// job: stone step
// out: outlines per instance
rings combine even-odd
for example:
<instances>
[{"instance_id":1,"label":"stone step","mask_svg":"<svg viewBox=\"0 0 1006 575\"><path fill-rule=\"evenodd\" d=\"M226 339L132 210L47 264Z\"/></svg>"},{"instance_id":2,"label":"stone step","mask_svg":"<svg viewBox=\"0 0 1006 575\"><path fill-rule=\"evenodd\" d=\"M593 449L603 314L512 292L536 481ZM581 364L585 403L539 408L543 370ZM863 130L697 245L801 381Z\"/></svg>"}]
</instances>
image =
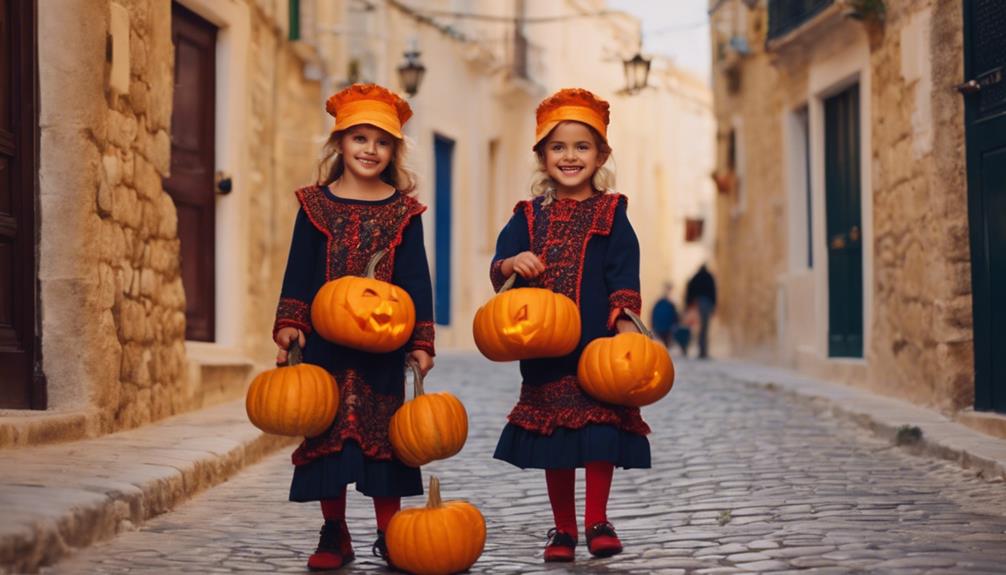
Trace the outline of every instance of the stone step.
<instances>
[{"instance_id":1,"label":"stone step","mask_svg":"<svg viewBox=\"0 0 1006 575\"><path fill-rule=\"evenodd\" d=\"M293 445L295 439L264 434L247 422L243 398L156 422L147 426L94 439L20 449L0 450L0 553L0 572L32 572L59 559L74 550L112 537L170 509L200 491L224 481L243 468L283 446ZM223 383L236 376L226 368L219 372Z\"/></svg>"},{"instance_id":2,"label":"stone step","mask_svg":"<svg viewBox=\"0 0 1006 575\"><path fill-rule=\"evenodd\" d=\"M190 341L185 343L189 369L189 384L198 398L197 406L206 407L243 397L246 389L258 368L252 360L240 353L216 345Z\"/></svg>"}]
</instances>

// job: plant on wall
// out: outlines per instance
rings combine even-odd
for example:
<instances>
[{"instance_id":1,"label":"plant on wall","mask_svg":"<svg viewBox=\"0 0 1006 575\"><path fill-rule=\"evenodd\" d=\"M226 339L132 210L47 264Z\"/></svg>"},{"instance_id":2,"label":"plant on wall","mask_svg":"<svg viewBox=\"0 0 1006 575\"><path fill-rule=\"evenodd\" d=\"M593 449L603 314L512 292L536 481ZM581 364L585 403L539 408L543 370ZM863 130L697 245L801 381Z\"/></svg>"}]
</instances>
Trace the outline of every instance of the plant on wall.
<instances>
[{"instance_id":1,"label":"plant on wall","mask_svg":"<svg viewBox=\"0 0 1006 575\"><path fill-rule=\"evenodd\" d=\"M849 17L859 20L881 22L885 19L886 8L884 0L844 0L847 7L845 14Z\"/></svg>"}]
</instances>

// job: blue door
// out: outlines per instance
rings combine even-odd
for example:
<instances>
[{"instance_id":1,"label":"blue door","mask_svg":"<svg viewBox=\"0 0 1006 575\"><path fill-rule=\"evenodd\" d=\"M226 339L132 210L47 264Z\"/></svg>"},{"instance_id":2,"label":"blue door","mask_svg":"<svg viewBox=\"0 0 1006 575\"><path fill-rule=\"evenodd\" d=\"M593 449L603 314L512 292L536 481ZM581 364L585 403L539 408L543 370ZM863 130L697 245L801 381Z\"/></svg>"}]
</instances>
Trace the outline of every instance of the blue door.
<instances>
[{"instance_id":1,"label":"blue door","mask_svg":"<svg viewBox=\"0 0 1006 575\"><path fill-rule=\"evenodd\" d=\"M1006 4L1000 0L969 0L964 3L965 38L965 71L968 82L962 86L965 97L966 142L972 282L975 376L975 409L1006 413L1006 307L1001 294L1006 293L1006 72L1006 36L1002 22L1006 21Z\"/></svg>"},{"instance_id":2,"label":"blue door","mask_svg":"<svg viewBox=\"0 0 1006 575\"><path fill-rule=\"evenodd\" d=\"M863 295L860 178L859 86L855 85L841 93L825 100L825 178L826 222L828 242L829 328L829 357L863 357Z\"/></svg>"},{"instance_id":3,"label":"blue door","mask_svg":"<svg viewBox=\"0 0 1006 575\"><path fill-rule=\"evenodd\" d=\"M434 301L436 324L449 325L451 320L451 252L452 238L451 234L452 224L452 173L454 140L435 134L434 139L435 169L435 258Z\"/></svg>"}]
</instances>

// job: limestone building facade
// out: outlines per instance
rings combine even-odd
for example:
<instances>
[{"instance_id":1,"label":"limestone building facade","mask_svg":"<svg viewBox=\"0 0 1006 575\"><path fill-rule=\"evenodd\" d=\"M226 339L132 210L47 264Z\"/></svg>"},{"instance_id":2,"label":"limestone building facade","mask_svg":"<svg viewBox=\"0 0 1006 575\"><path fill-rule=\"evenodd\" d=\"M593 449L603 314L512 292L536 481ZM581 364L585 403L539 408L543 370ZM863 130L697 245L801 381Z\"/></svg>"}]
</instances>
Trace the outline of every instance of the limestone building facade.
<instances>
[{"instance_id":1,"label":"limestone building facade","mask_svg":"<svg viewBox=\"0 0 1006 575\"><path fill-rule=\"evenodd\" d=\"M995 244L997 225L982 204L981 168L967 152L974 144L972 107L999 106L991 96L962 95L957 87L997 39L973 23L995 16L996 3L982 2L812 0L795 2L710 1L714 57L714 88L718 126L718 213L716 261L724 292L719 314L733 350L937 408L982 426L1001 426L1001 418L972 412L972 408L1003 411L1001 370L989 362L989 349L1002 350L1002 333L980 327L997 307L981 294L997 264L974 250L988 237Z\"/></svg>"}]
</instances>

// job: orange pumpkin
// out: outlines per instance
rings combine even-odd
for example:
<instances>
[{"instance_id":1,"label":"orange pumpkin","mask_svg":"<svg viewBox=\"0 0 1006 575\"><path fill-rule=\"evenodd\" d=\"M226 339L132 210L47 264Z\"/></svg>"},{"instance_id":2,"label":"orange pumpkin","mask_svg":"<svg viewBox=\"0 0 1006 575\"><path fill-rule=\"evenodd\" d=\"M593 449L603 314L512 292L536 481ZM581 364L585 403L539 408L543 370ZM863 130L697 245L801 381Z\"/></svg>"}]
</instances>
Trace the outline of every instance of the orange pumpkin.
<instances>
[{"instance_id":1,"label":"orange pumpkin","mask_svg":"<svg viewBox=\"0 0 1006 575\"><path fill-rule=\"evenodd\" d=\"M596 399L612 404L636 407L652 404L666 395L672 387L674 379L674 367L666 348L655 339L636 314L626 309L626 313L642 333L622 333L615 336L595 339L585 347L578 364L578 380L584 391Z\"/></svg>"},{"instance_id":2,"label":"orange pumpkin","mask_svg":"<svg viewBox=\"0 0 1006 575\"><path fill-rule=\"evenodd\" d=\"M251 422L262 431L279 435L312 437L320 434L330 426L336 414L339 403L339 393L336 381L326 370L316 365L301 363L301 350L296 341L290 347L288 365L263 372L253 380L246 394L246 411Z\"/></svg>"},{"instance_id":3,"label":"orange pumpkin","mask_svg":"<svg viewBox=\"0 0 1006 575\"><path fill-rule=\"evenodd\" d=\"M516 278L515 273L504 284L499 293L477 311L473 322L473 333L475 342L482 355L493 361L508 361L548 357L561 357L573 351L580 341L581 326L579 310L574 302L566 296L541 288L524 288L510 289Z\"/></svg>"},{"instance_id":4,"label":"orange pumpkin","mask_svg":"<svg viewBox=\"0 0 1006 575\"><path fill-rule=\"evenodd\" d=\"M382 353L392 351L401 347L409 340L415 325L415 311L412 299L405 290L393 284L375 279L376 266L388 250L381 250L372 257L365 271L365 277L345 276L325 283L316 294L311 307L311 317L313 328L328 341L368 352Z\"/></svg>"},{"instance_id":5,"label":"orange pumpkin","mask_svg":"<svg viewBox=\"0 0 1006 575\"><path fill-rule=\"evenodd\" d=\"M441 501L439 479L431 476L427 507L402 509L392 517L385 535L390 561L396 568L418 575L444 575L466 571L474 564L483 551L486 537L485 519L476 507L465 501Z\"/></svg>"},{"instance_id":6,"label":"orange pumpkin","mask_svg":"<svg viewBox=\"0 0 1006 575\"><path fill-rule=\"evenodd\" d=\"M445 392L429 394L424 393L422 376L417 365L411 360L408 364L414 375L414 399L403 404L390 419L389 438L396 456L405 464L414 467L419 467L432 461L449 458L459 452L466 442L468 429L468 420L466 411L462 403L452 394Z\"/></svg>"}]
</instances>

